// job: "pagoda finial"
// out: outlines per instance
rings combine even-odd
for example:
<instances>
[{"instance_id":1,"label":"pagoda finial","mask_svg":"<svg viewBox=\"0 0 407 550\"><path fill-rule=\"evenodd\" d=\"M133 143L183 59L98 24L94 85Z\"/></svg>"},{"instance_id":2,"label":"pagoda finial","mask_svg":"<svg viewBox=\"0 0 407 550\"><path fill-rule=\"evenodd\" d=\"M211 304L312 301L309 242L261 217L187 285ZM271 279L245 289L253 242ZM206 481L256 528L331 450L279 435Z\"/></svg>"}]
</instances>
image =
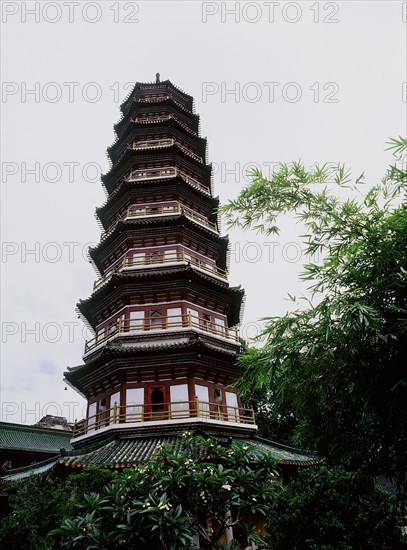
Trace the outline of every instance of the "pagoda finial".
<instances>
[{"instance_id":1,"label":"pagoda finial","mask_svg":"<svg viewBox=\"0 0 407 550\"><path fill-rule=\"evenodd\" d=\"M157 84L160 83L160 73L156 73L156 82Z\"/></svg>"}]
</instances>

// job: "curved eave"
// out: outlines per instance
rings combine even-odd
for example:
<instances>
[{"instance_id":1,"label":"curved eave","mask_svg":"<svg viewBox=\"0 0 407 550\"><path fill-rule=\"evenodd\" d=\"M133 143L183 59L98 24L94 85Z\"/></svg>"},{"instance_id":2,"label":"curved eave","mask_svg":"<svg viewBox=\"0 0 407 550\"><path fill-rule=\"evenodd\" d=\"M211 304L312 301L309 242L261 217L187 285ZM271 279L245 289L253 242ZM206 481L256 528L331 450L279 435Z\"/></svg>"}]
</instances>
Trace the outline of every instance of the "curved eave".
<instances>
[{"instance_id":1,"label":"curved eave","mask_svg":"<svg viewBox=\"0 0 407 550\"><path fill-rule=\"evenodd\" d=\"M162 89L174 92L174 95L179 95L187 104L185 108L189 108L192 112L193 106L193 97L174 85L169 79L164 81L147 83L136 82L133 89L128 96L122 103L120 107L121 112L125 113L128 109L132 102L136 99L135 97L138 91L151 90L158 90Z\"/></svg>"},{"instance_id":2,"label":"curved eave","mask_svg":"<svg viewBox=\"0 0 407 550\"><path fill-rule=\"evenodd\" d=\"M323 461L318 455L317 451L311 450L305 450L290 446L271 440L256 436L252 441L258 448L260 452L267 452L271 449L273 449L275 456L279 464L301 466L309 466L319 464ZM248 443L250 443L249 439Z\"/></svg>"},{"instance_id":3,"label":"curved eave","mask_svg":"<svg viewBox=\"0 0 407 550\"><path fill-rule=\"evenodd\" d=\"M191 163L191 168L195 169L204 174L208 180L206 186L210 189L210 178L212 169L211 165L201 163L185 153L185 152L175 144L169 147L165 147L150 149L137 149L127 148L121 157L112 167L110 171L102 175L101 179L110 194L114 185L114 181L115 177L122 177L121 172L127 172L131 166L130 160L134 160L141 163L146 162L169 162L179 156L184 162ZM168 159L172 154L173 158Z\"/></svg>"},{"instance_id":4,"label":"curved eave","mask_svg":"<svg viewBox=\"0 0 407 550\"><path fill-rule=\"evenodd\" d=\"M15 468L5 471L0 474L0 484L10 483L23 481L27 479L48 474L57 466L58 460L62 457L61 453L57 453L52 457L42 461L19 468Z\"/></svg>"},{"instance_id":5,"label":"curved eave","mask_svg":"<svg viewBox=\"0 0 407 550\"><path fill-rule=\"evenodd\" d=\"M136 107L141 106L146 106L148 107L153 106L158 106L158 107L170 105L177 108L179 112L185 115L190 117L196 121L199 121L199 115L193 112L193 110L183 105L181 100L177 102L177 98L172 94L167 92L170 97L157 101L143 101L139 96L135 96L129 101L127 109L123 113L123 118L126 118L134 112ZM124 119L121 119L115 126L119 124Z\"/></svg>"},{"instance_id":6,"label":"curved eave","mask_svg":"<svg viewBox=\"0 0 407 550\"><path fill-rule=\"evenodd\" d=\"M211 241L215 241L221 248L226 253L228 245L228 236L221 236L190 219L185 214L177 214L170 216L142 219L131 219L119 221L110 234L104 239L99 242L96 246L89 249L89 255L99 270L103 272L103 267L98 258L101 253L124 232L133 232L128 238L134 238L134 232L140 229L143 230L147 227L162 226L174 228L176 227L180 228L185 226ZM222 265L219 266L223 269Z\"/></svg>"},{"instance_id":7,"label":"curved eave","mask_svg":"<svg viewBox=\"0 0 407 550\"><path fill-rule=\"evenodd\" d=\"M83 448L68 453L60 459L59 463L71 468L89 466L102 466L110 468L127 468L134 467L155 459L159 454L159 449L164 445L172 445L180 452L184 452L182 437L175 427L172 433L157 434L141 437L119 437L113 441L111 437L87 449ZM204 430L192 430L206 439L212 438L223 444L233 447L233 443L242 444L249 444L254 448L249 451L254 465L259 453L257 438L233 434L225 425L223 431ZM281 446L274 442L270 442L266 454L276 461L278 466L292 465L299 467L310 466L323 462L316 456L315 460L310 460L303 450L291 448L287 453L293 460L281 458ZM211 461L211 456L205 453L203 449L198 446L190 456L196 460Z\"/></svg>"},{"instance_id":8,"label":"curved eave","mask_svg":"<svg viewBox=\"0 0 407 550\"><path fill-rule=\"evenodd\" d=\"M194 333L188 342L159 342L148 345L137 346L136 344L125 346L107 344L98 350L86 360L86 363L72 367L67 367L68 370L64 372L64 378L73 385L85 374L94 370L94 369L107 364L111 360L117 358L126 358L126 356L132 356L136 353L139 355L151 355L151 353L166 353L167 351L182 350L189 352L195 352L205 350L211 354L215 353L221 357L236 358L240 350L224 347L212 345L209 339L198 337Z\"/></svg>"},{"instance_id":9,"label":"curved eave","mask_svg":"<svg viewBox=\"0 0 407 550\"><path fill-rule=\"evenodd\" d=\"M154 125L147 125L134 121L130 121L126 130L107 150L107 151L112 163L117 162L120 155L120 148L124 148L124 145L133 138L133 135L138 135L138 129L141 135L147 135L156 133L158 129L162 131L168 129L169 131L177 129L188 143L192 141L197 148L197 153L205 160L207 149L207 139L197 135L192 135L183 128L176 119L172 118L168 120L154 122Z\"/></svg>"},{"instance_id":10,"label":"curved eave","mask_svg":"<svg viewBox=\"0 0 407 550\"><path fill-rule=\"evenodd\" d=\"M75 450L71 450L42 462L20 468L7 471L1 474L0 483L5 484L19 481L41 475L49 474L57 466L73 469L91 466L120 469L135 467L155 459L159 453L159 449L164 445L174 445L182 452L182 444L183 438L178 434L166 434L140 437L106 437L96 443ZM283 466L307 467L320 464L324 461L315 452L310 457L309 452L294 448L289 448L290 459L282 458L281 451L282 445L268 440L268 449L267 454L276 460L277 465ZM245 438L233 436L229 437L226 433L221 435L222 441L226 443L235 440L239 443L251 444L255 447L261 438ZM198 433L207 438L219 439L220 434L207 433L200 431ZM201 455L197 449L198 454L195 458L208 461L211 457ZM255 459L257 454L255 449L253 458Z\"/></svg>"},{"instance_id":11,"label":"curved eave","mask_svg":"<svg viewBox=\"0 0 407 550\"><path fill-rule=\"evenodd\" d=\"M219 197L215 197L204 192L204 191L197 187L190 185L177 175L171 178L157 178L153 180L140 180L134 181L122 180L118 186L114 189L107 199L104 205L96 209L97 216L99 212L110 207L111 201L114 200L128 189L136 189L139 187L145 187L149 188L155 185L165 185L166 183L174 185L174 183L184 189L193 194L195 194L206 201L213 204L214 208L218 207L220 202Z\"/></svg>"},{"instance_id":12,"label":"curved eave","mask_svg":"<svg viewBox=\"0 0 407 550\"><path fill-rule=\"evenodd\" d=\"M121 185L124 180L127 173L132 167L130 161L127 166L123 171L122 175L117 178L113 185L106 185L103 181L103 186L107 193L109 195L113 194L117 187ZM159 182L163 182L177 178L179 180L184 179L179 176L175 176L171 177L157 178L150 179L146 178L146 179L137 180L130 183L137 183L142 182L151 185L152 182L158 183ZM202 184L205 188L205 190L200 189L199 187L195 186L191 183L190 187L194 188L198 190L205 196L211 196L211 180L208 176L208 182Z\"/></svg>"},{"instance_id":13,"label":"curved eave","mask_svg":"<svg viewBox=\"0 0 407 550\"><path fill-rule=\"evenodd\" d=\"M230 303L230 308L227 315L229 327L237 325L240 321L240 310L242 301L244 297L244 290L239 287L230 287L227 281L224 282L220 280L205 274L189 265L174 265L174 266L151 268L144 270L130 271L114 274L111 277L105 284L94 291L92 295L88 298L79 302L77 305L78 310L84 315L94 330L98 323L92 312L95 305L111 295L113 290L119 285L138 283L142 281L147 281L157 283L168 280L169 276L180 275L180 282L185 283L184 278L199 285L203 284L208 288L215 289L222 292L222 294Z\"/></svg>"},{"instance_id":14,"label":"curved eave","mask_svg":"<svg viewBox=\"0 0 407 550\"><path fill-rule=\"evenodd\" d=\"M170 107L176 110L179 114L181 119L185 117L189 119L191 132L198 134L199 128L199 122L200 118L199 115L181 108L173 99L169 98L162 101L153 102L149 103L135 100L131 102L130 107L122 119L114 125L114 129L119 139L121 138L132 117L143 109L156 110L165 107Z\"/></svg>"}]
</instances>

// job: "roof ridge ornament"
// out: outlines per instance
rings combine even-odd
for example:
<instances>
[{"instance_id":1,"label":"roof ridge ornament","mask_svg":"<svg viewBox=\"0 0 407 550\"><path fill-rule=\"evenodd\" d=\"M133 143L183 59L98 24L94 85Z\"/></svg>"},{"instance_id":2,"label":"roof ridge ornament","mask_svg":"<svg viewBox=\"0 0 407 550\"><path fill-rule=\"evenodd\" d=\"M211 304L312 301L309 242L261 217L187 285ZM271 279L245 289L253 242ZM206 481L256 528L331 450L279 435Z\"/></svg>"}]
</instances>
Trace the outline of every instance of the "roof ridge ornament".
<instances>
[{"instance_id":1,"label":"roof ridge ornament","mask_svg":"<svg viewBox=\"0 0 407 550\"><path fill-rule=\"evenodd\" d=\"M156 73L156 84L160 83L160 73Z\"/></svg>"}]
</instances>

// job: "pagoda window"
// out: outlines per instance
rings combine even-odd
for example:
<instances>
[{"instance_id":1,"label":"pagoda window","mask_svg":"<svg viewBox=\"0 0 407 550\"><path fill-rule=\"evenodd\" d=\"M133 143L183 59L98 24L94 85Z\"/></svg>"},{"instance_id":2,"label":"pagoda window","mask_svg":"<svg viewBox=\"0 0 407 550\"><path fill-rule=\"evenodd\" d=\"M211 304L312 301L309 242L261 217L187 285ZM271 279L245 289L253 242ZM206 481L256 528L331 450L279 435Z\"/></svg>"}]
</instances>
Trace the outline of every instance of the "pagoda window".
<instances>
[{"instance_id":1,"label":"pagoda window","mask_svg":"<svg viewBox=\"0 0 407 550\"><path fill-rule=\"evenodd\" d=\"M215 327L216 332L224 336L226 335L226 325L225 320L217 318L215 318Z\"/></svg>"},{"instance_id":2,"label":"pagoda window","mask_svg":"<svg viewBox=\"0 0 407 550\"><path fill-rule=\"evenodd\" d=\"M232 392L225 392L228 418L229 420L238 422L239 420L239 414L238 407L237 394Z\"/></svg>"},{"instance_id":3,"label":"pagoda window","mask_svg":"<svg viewBox=\"0 0 407 550\"><path fill-rule=\"evenodd\" d=\"M88 409L88 432L93 431L95 430L96 424L96 422L97 402L94 402L89 404Z\"/></svg>"},{"instance_id":4,"label":"pagoda window","mask_svg":"<svg viewBox=\"0 0 407 550\"><path fill-rule=\"evenodd\" d=\"M99 407L98 422L99 420L99 427L101 427L104 425L108 425L109 423L109 414L107 410L107 405L106 398L104 398L100 400Z\"/></svg>"},{"instance_id":5,"label":"pagoda window","mask_svg":"<svg viewBox=\"0 0 407 550\"><path fill-rule=\"evenodd\" d=\"M164 321L161 309L150 310L150 326L151 330L164 328L163 327L163 321Z\"/></svg>"},{"instance_id":6,"label":"pagoda window","mask_svg":"<svg viewBox=\"0 0 407 550\"><path fill-rule=\"evenodd\" d=\"M152 263L158 263L163 261L162 253L158 251L153 251L155 252L151 252L149 256L149 261Z\"/></svg>"},{"instance_id":7,"label":"pagoda window","mask_svg":"<svg viewBox=\"0 0 407 550\"><path fill-rule=\"evenodd\" d=\"M199 384L195 384L195 394L197 401L198 416L208 416L209 412L209 391L208 387Z\"/></svg>"},{"instance_id":8,"label":"pagoda window","mask_svg":"<svg viewBox=\"0 0 407 550\"><path fill-rule=\"evenodd\" d=\"M197 266L200 267L204 267L206 266L206 262L201 258L200 257L196 257L195 260Z\"/></svg>"},{"instance_id":9,"label":"pagoda window","mask_svg":"<svg viewBox=\"0 0 407 550\"><path fill-rule=\"evenodd\" d=\"M145 265L145 254L143 253L133 253L131 257L131 258L128 259L130 260L129 265L130 267L135 266Z\"/></svg>"},{"instance_id":10,"label":"pagoda window","mask_svg":"<svg viewBox=\"0 0 407 550\"><path fill-rule=\"evenodd\" d=\"M164 419L166 411L165 394L165 386L157 386L149 388L149 402L151 414L151 419L155 420Z\"/></svg>"},{"instance_id":11,"label":"pagoda window","mask_svg":"<svg viewBox=\"0 0 407 550\"><path fill-rule=\"evenodd\" d=\"M149 207L147 210L148 213L151 214L157 214L161 213L160 210L162 210L158 207Z\"/></svg>"},{"instance_id":12,"label":"pagoda window","mask_svg":"<svg viewBox=\"0 0 407 550\"><path fill-rule=\"evenodd\" d=\"M202 321L202 322L204 329L209 330L211 329L211 319L210 315L206 314L203 314Z\"/></svg>"},{"instance_id":13,"label":"pagoda window","mask_svg":"<svg viewBox=\"0 0 407 550\"><path fill-rule=\"evenodd\" d=\"M113 419L113 421L114 421L118 422L119 418L118 417L120 413L121 396L121 392L120 391L116 391L116 392L110 395L110 405L109 403L110 411L110 415ZM117 406L117 410L116 411L117 416L114 420L114 412L115 413L114 409L115 405Z\"/></svg>"},{"instance_id":14,"label":"pagoda window","mask_svg":"<svg viewBox=\"0 0 407 550\"><path fill-rule=\"evenodd\" d=\"M188 322L188 326L197 327L199 327L199 312L196 310L191 308L187 308Z\"/></svg>"},{"instance_id":15,"label":"pagoda window","mask_svg":"<svg viewBox=\"0 0 407 550\"><path fill-rule=\"evenodd\" d=\"M124 325L132 332L139 332L144 330L144 319L145 315L144 311L130 311L129 316L129 321Z\"/></svg>"},{"instance_id":16,"label":"pagoda window","mask_svg":"<svg viewBox=\"0 0 407 550\"><path fill-rule=\"evenodd\" d=\"M189 403L188 384L178 384L176 385L171 385L170 388L171 415L171 418L184 417L186 411L188 412L190 408Z\"/></svg>"},{"instance_id":17,"label":"pagoda window","mask_svg":"<svg viewBox=\"0 0 407 550\"><path fill-rule=\"evenodd\" d=\"M140 206L136 207L133 206L129 208L128 212L130 216L140 216L144 214L145 212L145 208Z\"/></svg>"},{"instance_id":18,"label":"pagoda window","mask_svg":"<svg viewBox=\"0 0 407 550\"><path fill-rule=\"evenodd\" d=\"M176 261L178 260L178 256L177 251L176 249L169 249L164 251L164 261L167 262Z\"/></svg>"},{"instance_id":19,"label":"pagoda window","mask_svg":"<svg viewBox=\"0 0 407 550\"><path fill-rule=\"evenodd\" d=\"M216 388L214 390L214 401L215 417L218 418L222 418L222 393L220 389Z\"/></svg>"},{"instance_id":20,"label":"pagoda window","mask_svg":"<svg viewBox=\"0 0 407 550\"><path fill-rule=\"evenodd\" d=\"M126 407L125 418L126 422L139 422L143 421L144 417L144 388L126 388Z\"/></svg>"},{"instance_id":21,"label":"pagoda window","mask_svg":"<svg viewBox=\"0 0 407 550\"><path fill-rule=\"evenodd\" d=\"M117 321L113 321L108 324L107 332L108 336L112 335L116 332L117 324L118 324Z\"/></svg>"},{"instance_id":22,"label":"pagoda window","mask_svg":"<svg viewBox=\"0 0 407 550\"><path fill-rule=\"evenodd\" d=\"M116 323L117 325L117 329L119 333L126 329L125 328L125 315L123 314L117 319Z\"/></svg>"},{"instance_id":23,"label":"pagoda window","mask_svg":"<svg viewBox=\"0 0 407 550\"><path fill-rule=\"evenodd\" d=\"M105 327L100 327L102 328L97 329L96 336L96 342L105 340L104 339Z\"/></svg>"},{"instance_id":24,"label":"pagoda window","mask_svg":"<svg viewBox=\"0 0 407 550\"><path fill-rule=\"evenodd\" d=\"M182 311L181 307L178 307L174 308L168 308L167 311L167 328L183 326L182 325Z\"/></svg>"}]
</instances>

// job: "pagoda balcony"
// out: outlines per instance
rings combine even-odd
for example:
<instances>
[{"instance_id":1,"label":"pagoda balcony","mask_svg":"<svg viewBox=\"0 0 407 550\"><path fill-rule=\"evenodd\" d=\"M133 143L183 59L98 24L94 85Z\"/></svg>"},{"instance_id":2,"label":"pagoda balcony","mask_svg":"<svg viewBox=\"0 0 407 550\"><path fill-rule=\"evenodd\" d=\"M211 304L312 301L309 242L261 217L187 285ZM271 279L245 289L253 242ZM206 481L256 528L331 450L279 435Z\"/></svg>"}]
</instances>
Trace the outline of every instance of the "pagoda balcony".
<instances>
[{"instance_id":1,"label":"pagoda balcony","mask_svg":"<svg viewBox=\"0 0 407 550\"><path fill-rule=\"evenodd\" d=\"M210 190L206 187L198 180L180 169L170 166L167 167L139 169L131 172L127 179L128 182L137 181L158 179L180 177L187 183L202 190L207 194L210 195Z\"/></svg>"},{"instance_id":2,"label":"pagoda balcony","mask_svg":"<svg viewBox=\"0 0 407 550\"><path fill-rule=\"evenodd\" d=\"M198 318L189 313L171 316L149 317L145 317L142 319L119 319L110 325L108 329L103 334L86 341L84 352L85 356L96 348L102 346L108 342L121 337L126 337L134 335L139 335L154 336L157 334L165 335L166 331L184 332L192 330L212 336L218 339L239 343L239 331L235 328L227 328L211 321Z\"/></svg>"},{"instance_id":3,"label":"pagoda balcony","mask_svg":"<svg viewBox=\"0 0 407 550\"><path fill-rule=\"evenodd\" d=\"M196 400L190 401L184 401L150 404L129 404L120 406L116 402L113 407L75 423L73 431L73 439L90 434L94 434L99 430L107 431L125 429L131 427L166 424L170 422L174 424L194 423L198 421L214 424L233 424L244 425L248 428L256 429L254 410L250 409Z\"/></svg>"},{"instance_id":4,"label":"pagoda balcony","mask_svg":"<svg viewBox=\"0 0 407 550\"><path fill-rule=\"evenodd\" d=\"M138 150L151 149L156 148L169 147L175 144L186 154L195 160L199 162L203 163L203 159L192 151L186 146L176 139L170 138L166 138L162 139L156 139L136 141L129 147L133 150Z\"/></svg>"},{"instance_id":5,"label":"pagoda balcony","mask_svg":"<svg viewBox=\"0 0 407 550\"><path fill-rule=\"evenodd\" d=\"M166 147L172 146L174 143L174 139L170 138L163 138L165 139L160 139L142 140L133 142L130 148L134 150L142 149L146 149Z\"/></svg>"},{"instance_id":6,"label":"pagoda balcony","mask_svg":"<svg viewBox=\"0 0 407 550\"><path fill-rule=\"evenodd\" d=\"M214 222L210 222L206 217L189 208L178 203L175 205L160 207L151 207L146 208L141 211L135 205L129 208L126 213L125 219L133 219L139 217L144 217L159 216L171 214L185 214L188 218L205 227L217 233L217 226Z\"/></svg>"},{"instance_id":7,"label":"pagoda balcony","mask_svg":"<svg viewBox=\"0 0 407 550\"><path fill-rule=\"evenodd\" d=\"M180 102L171 95L167 94L153 94L149 95L141 96L137 98L137 102L144 103L157 103L170 100L171 101L183 110L189 113L190 111Z\"/></svg>"},{"instance_id":8,"label":"pagoda balcony","mask_svg":"<svg viewBox=\"0 0 407 550\"><path fill-rule=\"evenodd\" d=\"M110 271L109 274L95 281L93 290L97 289L107 282L111 277L114 272L119 273L129 270L134 270L154 267L176 265L186 265L190 264L199 270L226 281L228 275L227 271L222 269L215 265L207 263L200 259L189 254L183 250L167 254L146 254L143 258L138 257L126 256L117 264L113 267L113 271Z\"/></svg>"},{"instance_id":9,"label":"pagoda balcony","mask_svg":"<svg viewBox=\"0 0 407 550\"><path fill-rule=\"evenodd\" d=\"M131 172L128 178L128 182L134 181L155 179L170 178L176 177L178 174L178 170L174 167L168 166L170 167L154 168L150 168L135 170Z\"/></svg>"},{"instance_id":10,"label":"pagoda balcony","mask_svg":"<svg viewBox=\"0 0 407 550\"><path fill-rule=\"evenodd\" d=\"M162 113L158 114L143 114L138 116L133 119L134 122L143 124L147 124L167 121L173 119L184 129L190 133L196 136L196 132L192 129L179 118L171 113Z\"/></svg>"},{"instance_id":11,"label":"pagoda balcony","mask_svg":"<svg viewBox=\"0 0 407 550\"><path fill-rule=\"evenodd\" d=\"M164 113L162 114L145 114L138 116L134 118L134 122L141 123L148 123L161 122L169 120L175 117L171 114L168 114Z\"/></svg>"},{"instance_id":12,"label":"pagoda balcony","mask_svg":"<svg viewBox=\"0 0 407 550\"><path fill-rule=\"evenodd\" d=\"M177 205L166 206L162 207L154 207L152 206L144 208L137 208L137 206L132 206L127 209L126 214L123 219L125 220L129 219L163 217L162 216L185 214L187 218L191 219L200 225L216 233L218 233L217 225L213 222L209 221L206 217L198 213L193 210L178 203ZM111 233L112 233L117 224L117 221L111 228L101 233L101 240L103 240Z\"/></svg>"}]
</instances>

